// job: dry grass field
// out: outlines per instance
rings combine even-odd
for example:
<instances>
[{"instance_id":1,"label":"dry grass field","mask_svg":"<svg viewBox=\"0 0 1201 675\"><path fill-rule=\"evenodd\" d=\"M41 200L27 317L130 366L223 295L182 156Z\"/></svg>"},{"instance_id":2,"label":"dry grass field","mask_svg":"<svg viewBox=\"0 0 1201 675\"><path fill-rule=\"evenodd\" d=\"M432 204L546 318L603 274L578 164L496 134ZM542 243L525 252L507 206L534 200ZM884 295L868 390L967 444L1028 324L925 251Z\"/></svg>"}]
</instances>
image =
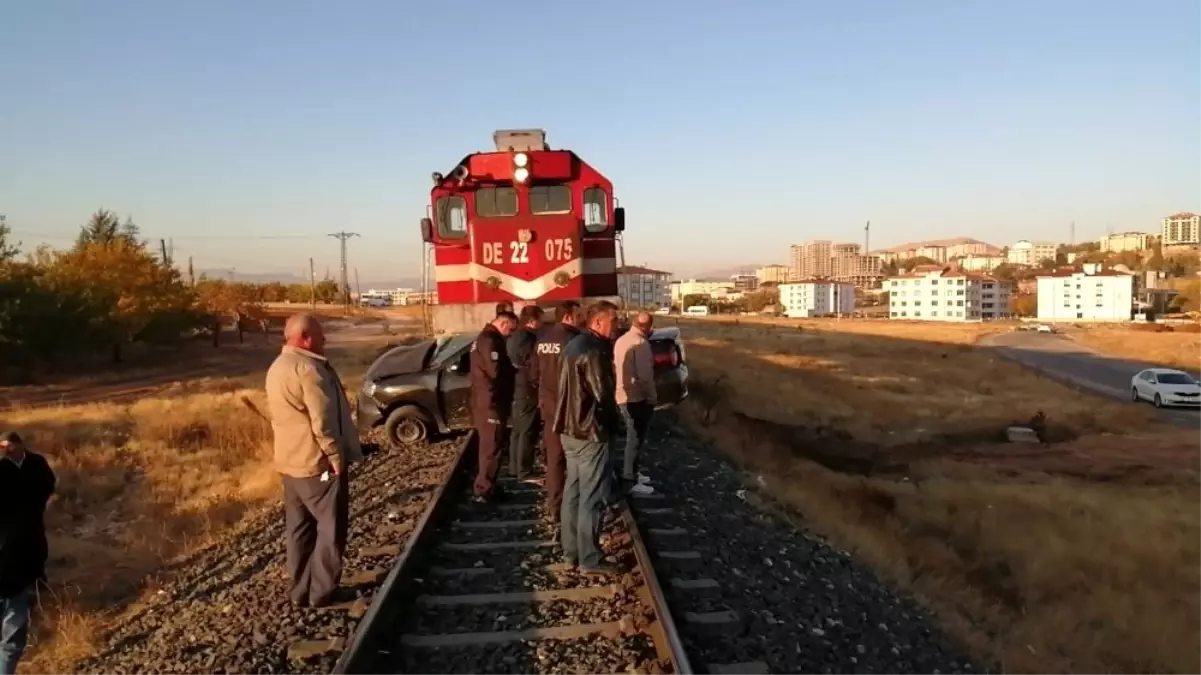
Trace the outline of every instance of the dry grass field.
<instances>
[{"instance_id":1,"label":"dry grass field","mask_svg":"<svg viewBox=\"0 0 1201 675\"><path fill-rule=\"evenodd\" d=\"M684 320L693 396L679 411L680 418L743 466L776 502L765 506L793 514L925 600L977 654L1012 672L1198 672L1201 667L1201 502L1198 497L1200 443L1195 431L1155 432L1146 409L1081 393L1034 374L971 344L986 327L910 325L867 321L815 321L777 325ZM1049 446L1000 443L1005 424L1030 418L1044 412Z\"/></svg>"},{"instance_id":2,"label":"dry grass field","mask_svg":"<svg viewBox=\"0 0 1201 675\"><path fill-rule=\"evenodd\" d=\"M81 384L70 390L71 405L53 405L29 396L24 387L3 391L18 407L0 412L0 428L20 430L33 450L46 454L59 479L58 493L48 508L50 592L40 598L42 609L24 668L36 672L65 672L78 658L89 655L103 634L99 629L141 595L152 590L168 562L203 547L249 511L278 500L278 477L271 468L270 427L239 401L244 394L265 410L262 388L263 371L279 348L276 343L252 349L253 358L240 351L229 352L225 372L191 380L186 373L140 370L141 384L154 383L153 392L114 402L79 403L109 399L111 385ZM383 343L377 340L330 346L330 357L349 391L354 389ZM167 383L172 374L184 381Z\"/></svg>"},{"instance_id":3,"label":"dry grass field","mask_svg":"<svg viewBox=\"0 0 1201 675\"><path fill-rule=\"evenodd\" d=\"M1178 326L1170 331L1154 332L1151 326L1094 326L1072 330L1067 334L1074 340L1085 346L1107 355L1139 361L1149 362L1164 367L1178 368L1194 373L1201 370L1201 330L1195 324L1188 326Z\"/></svg>"}]
</instances>

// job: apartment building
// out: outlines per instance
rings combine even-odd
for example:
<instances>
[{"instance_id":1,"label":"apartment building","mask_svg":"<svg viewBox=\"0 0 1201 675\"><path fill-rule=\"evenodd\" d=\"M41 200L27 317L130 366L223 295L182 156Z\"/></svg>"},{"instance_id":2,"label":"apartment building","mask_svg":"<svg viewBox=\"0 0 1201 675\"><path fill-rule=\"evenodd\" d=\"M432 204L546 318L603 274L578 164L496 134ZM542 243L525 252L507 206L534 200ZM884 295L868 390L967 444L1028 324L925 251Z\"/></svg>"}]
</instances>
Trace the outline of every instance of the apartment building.
<instances>
[{"instance_id":1,"label":"apartment building","mask_svg":"<svg viewBox=\"0 0 1201 675\"><path fill-rule=\"evenodd\" d=\"M1162 225L1161 240L1163 246L1189 245L1194 246L1201 244L1201 215L1183 212L1164 217Z\"/></svg>"},{"instance_id":2,"label":"apartment building","mask_svg":"<svg viewBox=\"0 0 1201 675\"><path fill-rule=\"evenodd\" d=\"M926 245L915 249L915 257L923 257L928 258L938 263L946 263L948 260L948 247L939 245Z\"/></svg>"},{"instance_id":3,"label":"apartment building","mask_svg":"<svg viewBox=\"0 0 1201 675\"><path fill-rule=\"evenodd\" d=\"M997 255L990 255L971 254L953 260L960 268L966 271L988 272L1007 262L1006 257Z\"/></svg>"},{"instance_id":4,"label":"apartment building","mask_svg":"<svg viewBox=\"0 0 1201 675\"><path fill-rule=\"evenodd\" d=\"M957 322L968 322L1008 318L1011 293L1009 284L979 273L931 266L919 266L912 273L888 278L885 282L885 289L889 291L889 315L891 319Z\"/></svg>"},{"instance_id":5,"label":"apartment building","mask_svg":"<svg viewBox=\"0 0 1201 675\"><path fill-rule=\"evenodd\" d=\"M759 287L759 280L757 276L752 274L737 274L731 276L730 281L735 291L744 293L749 292L754 292Z\"/></svg>"},{"instance_id":6,"label":"apartment building","mask_svg":"<svg viewBox=\"0 0 1201 675\"><path fill-rule=\"evenodd\" d=\"M1099 265L1089 264L1082 271L1062 270L1037 276L1037 315L1040 320L1055 321L1131 321L1134 309L1135 279L1133 275L1111 270L1101 269Z\"/></svg>"},{"instance_id":7,"label":"apartment building","mask_svg":"<svg viewBox=\"0 0 1201 675\"><path fill-rule=\"evenodd\" d=\"M988 255L996 252L996 249L986 243L972 240L973 241L963 241L945 246L947 258L947 260L960 257L978 255Z\"/></svg>"},{"instance_id":8,"label":"apartment building","mask_svg":"<svg viewBox=\"0 0 1201 675\"><path fill-rule=\"evenodd\" d=\"M789 267L786 265L772 264L758 268L755 273L759 284L770 283L779 284L786 283L789 279Z\"/></svg>"},{"instance_id":9,"label":"apartment building","mask_svg":"<svg viewBox=\"0 0 1201 675\"><path fill-rule=\"evenodd\" d=\"M884 276L883 269L883 262L878 256L861 254L859 244L840 245L842 249L837 256L832 259L832 278L837 281L850 284L865 289L874 288Z\"/></svg>"},{"instance_id":10,"label":"apartment building","mask_svg":"<svg viewBox=\"0 0 1201 675\"><path fill-rule=\"evenodd\" d=\"M362 292L359 299L370 298L378 298L383 299L392 306L401 306L423 304L423 303L436 304L437 298L436 291L422 292L414 289L406 288L384 289L372 289Z\"/></svg>"},{"instance_id":11,"label":"apartment building","mask_svg":"<svg viewBox=\"0 0 1201 675\"><path fill-rule=\"evenodd\" d=\"M1057 251L1057 245L1053 243L1041 242L1033 242L1026 240L1021 240L1010 246L1007 257L1007 262L1014 265L1035 266L1047 259L1055 260Z\"/></svg>"},{"instance_id":12,"label":"apartment building","mask_svg":"<svg viewBox=\"0 0 1201 675\"><path fill-rule=\"evenodd\" d=\"M683 298L692 295L702 295L714 298L728 298L734 291L733 285L728 281L709 281L690 279L688 280L679 280L670 282L670 298L671 304L679 304Z\"/></svg>"},{"instance_id":13,"label":"apartment building","mask_svg":"<svg viewBox=\"0 0 1201 675\"><path fill-rule=\"evenodd\" d=\"M802 244L790 246L789 268L789 280L798 280L816 277L827 277L831 275L832 269L831 259L833 254L833 243L828 240L815 240Z\"/></svg>"},{"instance_id":14,"label":"apartment building","mask_svg":"<svg viewBox=\"0 0 1201 675\"><path fill-rule=\"evenodd\" d=\"M783 307L784 315L791 318L804 318L853 313L855 309L855 285L824 279L814 279L800 282L792 282L779 286L779 302Z\"/></svg>"},{"instance_id":15,"label":"apartment building","mask_svg":"<svg viewBox=\"0 0 1201 675\"><path fill-rule=\"evenodd\" d=\"M618 292L627 308L640 308L656 309L671 306L671 273L642 266L624 266L617 269Z\"/></svg>"},{"instance_id":16,"label":"apartment building","mask_svg":"<svg viewBox=\"0 0 1201 675\"><path fill-rule=\"evenodd\" d=\"M1117 253L1129 251L1140 251L1153 248L1160 238L1158 234L1139 232L1125 232L1111 234L1098 240L1099 250L1103 252L1110 252Z\"/></svg>"}]
</instances>

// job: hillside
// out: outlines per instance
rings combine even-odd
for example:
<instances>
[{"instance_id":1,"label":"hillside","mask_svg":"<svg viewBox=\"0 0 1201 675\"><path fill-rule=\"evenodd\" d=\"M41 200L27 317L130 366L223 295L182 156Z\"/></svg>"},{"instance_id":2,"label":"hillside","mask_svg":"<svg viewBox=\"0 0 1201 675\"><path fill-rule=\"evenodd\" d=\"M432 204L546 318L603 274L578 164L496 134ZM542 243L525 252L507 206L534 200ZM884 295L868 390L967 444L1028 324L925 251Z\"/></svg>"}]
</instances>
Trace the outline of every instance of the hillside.
<instances>
[{"instance_id":1,"label":"hillside","mask_svg":"<svg viewBox=\"0 0 1201 675\"><path fill-rule=\"evenodd\" d=\"M947 247L965 244L983 244L988 247L988 254L996 254L1000 252L1001 248L980 240L968 237L957 237L955 238L929 240L907 243L873 251L873 253L877 254L889 252L900 252L927 246L942 246Z\"/></svg>"}]
</instances>

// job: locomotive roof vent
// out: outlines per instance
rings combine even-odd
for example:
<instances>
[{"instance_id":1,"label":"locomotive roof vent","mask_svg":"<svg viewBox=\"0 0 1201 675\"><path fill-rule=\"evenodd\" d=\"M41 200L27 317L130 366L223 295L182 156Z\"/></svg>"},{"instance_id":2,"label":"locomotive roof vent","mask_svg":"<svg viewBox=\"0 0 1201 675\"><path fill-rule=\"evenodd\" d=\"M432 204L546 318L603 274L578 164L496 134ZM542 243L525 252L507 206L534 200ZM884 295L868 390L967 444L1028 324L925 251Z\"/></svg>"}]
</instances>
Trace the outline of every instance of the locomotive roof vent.
<instances>
[{"instance_id":1,"label":"locomotive roof vent","mask_svg":"<svg viewBox=\"0 0 1201 675\"><path fill-rule=\"evenodd\" d=\"M495 145L498 152L513 151L531 151L550 150L546 142L546 132L541 129L516 129L514 130L496 130L493 135Z\"/></svg>"}]
</instances>

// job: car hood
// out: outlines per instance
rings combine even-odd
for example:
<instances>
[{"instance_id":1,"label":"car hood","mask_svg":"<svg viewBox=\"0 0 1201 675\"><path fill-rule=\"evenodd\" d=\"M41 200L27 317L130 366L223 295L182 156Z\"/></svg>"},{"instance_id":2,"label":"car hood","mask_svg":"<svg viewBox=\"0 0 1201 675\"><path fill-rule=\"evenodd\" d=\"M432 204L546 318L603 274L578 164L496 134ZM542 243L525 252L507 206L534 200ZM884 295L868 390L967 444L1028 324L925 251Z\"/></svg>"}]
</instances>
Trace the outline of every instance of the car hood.
<instances>
[{"instance_id":1,"label":"car hood","mask_svg":"<svg viewBox=\"0 0 1201 675\"><path fill-rule=\"evenodd\" d=\"M1201 392L1201 385L1165 385L1161 384L1159 386L1163 391L1174 394L1195 394Z\"/></svg>"},{"instance_id":2,"label":"car hood","mask_svg":"<svg viewBox=\"0 0 1201 675\"><path fill-rule=\"evenodd\" d=\"M398 346L389 350L376 359L365 375L365 380L369 382L388 377L421 372L427 368L436 344L434 340L424 340L415 344Z\"/></svg>"}]
</instances>

